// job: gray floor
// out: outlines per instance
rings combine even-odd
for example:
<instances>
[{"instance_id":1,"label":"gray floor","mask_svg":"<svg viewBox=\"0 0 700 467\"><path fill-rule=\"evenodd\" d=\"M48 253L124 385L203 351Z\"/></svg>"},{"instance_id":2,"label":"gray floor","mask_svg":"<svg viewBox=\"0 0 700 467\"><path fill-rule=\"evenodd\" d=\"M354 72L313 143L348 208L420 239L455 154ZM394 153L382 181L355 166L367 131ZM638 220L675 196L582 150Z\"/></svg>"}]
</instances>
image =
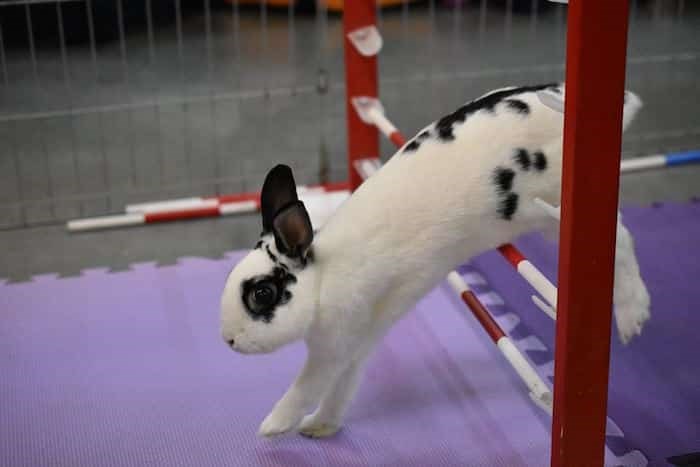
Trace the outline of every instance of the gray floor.
<instances>
[{"instance_id":1,"label":"gray floor","mask_svg":"<svg viewBox=\"0 0 700 467\"><path fill-rule=\"evenodd\" d=\"M38 47L34 61L27 46L6 44L2 58L4 85L0 92L0 223L0 278L23 280L40 273L72 275L91 267L125 268L139 261L175 262L180 256L219 256L223 251L250 246L260 229L255 215L71 235L66 233L61 222L72 217L118 212L126 202L176 196L257 189L266 170L276 161L292 164L301 182L318 182L323 145L329 157L331 181L346 178L341 26L340 17L295 16L292 22L285 12L261 14L259 10L245 10L236 15L229 7L185 16L180 42L175 25L156 28L150 40L147 29L132 31L124 39L98 46L94 60L89 46L69 46L63 60L59 44ZM408 134L487 89L511 84L560 80L563 76L565 6L537 16L508 15L493 6L481 11L478 2L457 10L422 5L382 12L380 25L385 43L380 59L382 100L394 122ZM700 148L700 46L700 6L696 3L666 0L632 6L627 86L642 96L646 107L624 139L624 157ZM699 194L700 166L623 176L621 196L623 203L646 203L662 200L684 200ZM327 95L317 93L319 68L328 75L330 86ZM390 144L382 143L383 157L392 154Z\"/></svg>"}]
</instances>

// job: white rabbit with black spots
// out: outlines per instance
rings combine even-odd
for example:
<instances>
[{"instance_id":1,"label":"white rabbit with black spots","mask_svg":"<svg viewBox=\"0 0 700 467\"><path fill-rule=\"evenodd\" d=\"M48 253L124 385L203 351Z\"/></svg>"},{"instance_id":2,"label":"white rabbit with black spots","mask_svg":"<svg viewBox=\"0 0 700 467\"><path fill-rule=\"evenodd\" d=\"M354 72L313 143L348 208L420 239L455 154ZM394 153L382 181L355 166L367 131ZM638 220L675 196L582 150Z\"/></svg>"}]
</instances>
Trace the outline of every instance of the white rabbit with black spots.
<instances>
[{"instance_id":1,"label":"white rabbit with black spots","mask_svg":"<svg viewBox=\"0 0 700 467\"><path fill-rule=\"evenodd\" d=\"M553 222L533 201L536 197L554 205L560 203L563 115L541 104L536 91L565 92L560 84L500 89L478 98L422 130L342 204L318 233L314 234L305 206L298 200L291 168L279 165L270 171L261 190L263 233L256 247L230 272L222 297L221 334L233 350L243 353L265 353L304 338L308 349L307 361L296 379L259 428L260 435L270 436L298 430L309 437L329 436L337 432L360 379L365 361L391 325L459 264L480 253L506 243L527 232L546 228ZM625 342L638 333L649 316L649 297L639 273L632 238L620 224L616 266L616 318L621 341ZM640 99L626 92L623 123L626 128L641 107Z\"/></svg>"}]
</instances>

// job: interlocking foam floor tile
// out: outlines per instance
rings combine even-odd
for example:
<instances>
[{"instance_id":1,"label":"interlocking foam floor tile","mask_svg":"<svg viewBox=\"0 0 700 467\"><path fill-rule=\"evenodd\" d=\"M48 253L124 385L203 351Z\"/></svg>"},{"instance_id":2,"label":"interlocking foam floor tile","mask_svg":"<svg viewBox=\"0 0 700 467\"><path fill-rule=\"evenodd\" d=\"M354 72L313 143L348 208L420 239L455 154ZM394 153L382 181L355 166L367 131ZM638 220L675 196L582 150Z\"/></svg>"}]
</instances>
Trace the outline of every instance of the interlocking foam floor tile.
<instances>
[{"instance_id":1,"label":"interlocking foam floor tile","mask_svg":"<svg viewBox=\"0 0 700 467\"><path fill-rule=\"evenodd\" d=\"M266 356L241 356L230 351L219 337L219 296L230 269L244 253L232 251L222 259L182 258L176 264L157 268L152 262L132 265L128 271L112 273L103 268L87 269L81 277L38 276L26 283L0 283L0 309L3 316L0 343L0 464L16 466L57 465L113 466L122 465L398 465L543 466L549 462L549 418L529 400L526 389L458 299L443 284L435 289L392 329L369 363L362 387L348 415L346 427L335 439L310 441L297 436L262 441L255 436L259 424L303 363L304 349L300 343ZM638 240L641 267L652 293L654 317L644 335L626 349L613 341L607 465L658 465L667 456L697 450L700 391L692 356L700 297L693 280L698 274L698 262L692 254L700 229L698 204L625 209L625 219ZM494 252L480 256L461 270L479 295L491 299L490 310L544 376L552 376L553 323L530 303L531 288ZM533 235L517 243L551 278L556 266L556 248Z\"/></svg>"},{"instance_id":2,"label":"interlocking foam floor tile","mask_svg":"<svg viewBox=\"0 0 700 467\"><path fill-rule=\"evenodd\" d=\"M419 303L414 311L394 328L369 364L363 386L348 416L346 429L333 440L312 441L295 436L272 440L257 439L256 428L300 368L305 353L302 345L294 345L270 356L243 356L232 353L220 339L218 305L221 289L238 253L221 260L185 258L175 265L157 268L150 264L134 264L128 272L106 273L101 269L88 271L81 277L59 279L52 275L42 275L31 282L0 287L3 321L0 331L1 402L0 421L0 464L18 466L57 465L418 465L544 465L548 455L548 429L512 372L479 327L463 317L449 290L439 286Z\"/></svg>"},{"instance_id":3,"label":"interlocking foam floor tile","mask_svg":"<svg viewBox=\"0 0 700 467\"><path fill-rule=\"evenodd\" d=\"M609 399L609 415L624 433L624 441L618 436L608 438L608 447L620 455L633 448L641 451L649 460L651 465L666 465L666 457L700 450L700 374L695 357L698 347L697 330L700 326L700 290L694 282L700 274L700 256L697 252L700 240L700 202L685 203L658 203L652 207L631 206L623 209L623 221L634 235L641 271L651 295L652 317L641 336L636 338L626 347L621 344L613 327ZM510 310L517 310L517 315L528 328L527 332L545 344L548 350L526 353L541 367L548 364L553 370L554 323L531 302L530 297L534 292L496 252L488 252L474 259L472 264L502 297ZM538 235L527 235L515 243L535 265L556 283L557 247Z\"/></svg>"}]
</instances>

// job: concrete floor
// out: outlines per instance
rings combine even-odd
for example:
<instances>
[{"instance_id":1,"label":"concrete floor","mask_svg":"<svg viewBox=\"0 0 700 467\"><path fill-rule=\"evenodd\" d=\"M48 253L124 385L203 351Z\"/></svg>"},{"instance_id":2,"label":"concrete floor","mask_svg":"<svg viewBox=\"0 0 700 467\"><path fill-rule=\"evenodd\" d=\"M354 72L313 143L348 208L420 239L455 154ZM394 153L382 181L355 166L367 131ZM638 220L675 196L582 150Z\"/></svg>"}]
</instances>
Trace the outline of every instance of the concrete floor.
<instances>
[{"instance_id":1,"label":"concrete floor","mask_svg":"<svg viewBox=\"0 0 700 467\"><path fill-rule=\"evenodd\" d=\"M262 18L258 9L244 10L236 17L230 7L191 13L184 18L180 44L175 25L158 26L150 39L146 28L129 31L124 40L101 44L96 50L96 73L89 46L69 46L62 61L59 43L38 46L34 63L26 43L6 44L2 57L4 85L0 94L0 228L0 277L20 281L40 273L79 274L84 268L105 267L118 270L140 261L171 263L184 256L218 256L226 250L249 247L259 232L258 216L244 216L71 235L65 232L62 222L71 217L119 212L126 202L169 197L257 189L267 169L277 161L292 164L301 183L318 182L323 145L329 156L330 180L346 177L341 18L331 15L325 20L299 14L291 24L285 12L270 12ZM382 100L394 121L407 135L486 90L505 85L560 80L563 76L565 7L557 7L536 17L507 14L493 6L483 14L478 2L456 10L426 5L382 12L380 26L386 43L380 58ZM646 107L624 138L624 157L700 148L700 84L700 5L668 0L632 6L627 86L643 97ZM624 175L621 194L622 203L682 200L700 194L700 166ZM319 69L324 69L331 87L325 96L316 91ZM390 144L382 142L383 157L393 153Z\"/></svg>"}]
</instances>

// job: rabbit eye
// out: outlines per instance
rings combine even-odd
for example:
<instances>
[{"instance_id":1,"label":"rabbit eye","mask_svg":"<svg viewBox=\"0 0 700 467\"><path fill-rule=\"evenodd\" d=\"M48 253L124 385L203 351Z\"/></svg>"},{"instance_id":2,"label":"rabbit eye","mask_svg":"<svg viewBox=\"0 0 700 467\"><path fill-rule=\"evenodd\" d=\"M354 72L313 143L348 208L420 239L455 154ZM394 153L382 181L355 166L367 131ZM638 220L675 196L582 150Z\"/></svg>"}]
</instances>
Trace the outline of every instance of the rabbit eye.
<instances>
[{"instance_id":1,"label":"rabbit eye","mask_svg":"<svg viewBox=\"0 0 700 467\"><path fill-rule=\"evenodd\" d=\"M266 308L272 306L277 302L278 292L276 285L269 281L263 281L256 284L249 294L249 300L254 309Z\"/></svg>"},{"instance_id":2,"label":"rabbit eye","mask_svg":"<svg viewBox=\"0 0 700 467\"><path fill-rule=\"evenodd\" d=\"M261 320L265 322L270 322L274 317L276 306L288 303L292 298L292 292L286 289L288 286L297 282L297 278L292 274L280 267L273 270L271 274L252 277L242 282L241 287L241 299L249 315L255 320Z\"/></svg>"}]
</instances>

